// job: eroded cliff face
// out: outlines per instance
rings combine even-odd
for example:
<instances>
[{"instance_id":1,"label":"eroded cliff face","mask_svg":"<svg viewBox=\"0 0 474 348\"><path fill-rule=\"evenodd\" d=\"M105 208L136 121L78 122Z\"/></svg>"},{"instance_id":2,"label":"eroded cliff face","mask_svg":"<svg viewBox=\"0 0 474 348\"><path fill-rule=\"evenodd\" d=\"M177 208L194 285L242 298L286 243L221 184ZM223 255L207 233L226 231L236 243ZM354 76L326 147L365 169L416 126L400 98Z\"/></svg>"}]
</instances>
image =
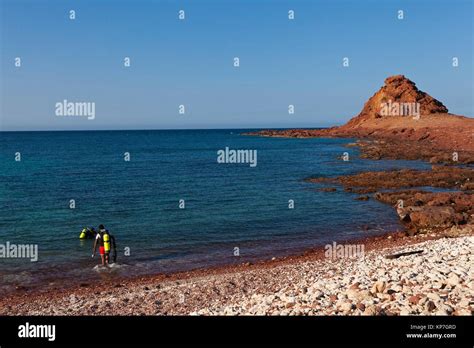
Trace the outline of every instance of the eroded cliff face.
<instances>
[{"instance_id":1,"label":"eroded cliff face","mask_svg":"<svg viewBox=\"0 0 474 348\"><path fill-rule=\"evenodd\" d=\"M350 128L359 127L371 122L376 119L400 116L404 116L416 118L425 115L448 113L448 109L438 100L417 88L415 83L407 78L403 75L396 75L385 78L385 83L365 104L360 113L341 128Z\"/></svg>"}]
</instances>

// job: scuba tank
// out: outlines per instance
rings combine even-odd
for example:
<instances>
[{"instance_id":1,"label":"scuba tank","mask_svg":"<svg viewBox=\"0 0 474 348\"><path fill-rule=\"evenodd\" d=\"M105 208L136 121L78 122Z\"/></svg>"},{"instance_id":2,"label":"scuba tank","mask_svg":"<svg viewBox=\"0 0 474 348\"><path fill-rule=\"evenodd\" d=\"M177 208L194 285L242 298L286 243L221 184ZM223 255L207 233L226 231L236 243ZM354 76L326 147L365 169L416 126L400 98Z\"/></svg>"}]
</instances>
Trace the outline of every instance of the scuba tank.
<instances>
[{"instance_id":1,"label":"scuba tank","mask_svg":"<svg viewBox=\"0 0 474 348\"><path fill-rule=\"evenodd\" d=\"M110 235L106 231L103 235L103 243L105 252L110 252L111 247L110 242Z\"/></svg>"},{"instance_id":2,"label":"scuba tank","mask_svg":"<svg viewBox=\"0 0 474 348\"><path fill-rule=\"evenodd\" d=\"M87 231L85 227L81 232L79 238L80 239L86 239L86 231Z\"/></svg>"}]
</instances>

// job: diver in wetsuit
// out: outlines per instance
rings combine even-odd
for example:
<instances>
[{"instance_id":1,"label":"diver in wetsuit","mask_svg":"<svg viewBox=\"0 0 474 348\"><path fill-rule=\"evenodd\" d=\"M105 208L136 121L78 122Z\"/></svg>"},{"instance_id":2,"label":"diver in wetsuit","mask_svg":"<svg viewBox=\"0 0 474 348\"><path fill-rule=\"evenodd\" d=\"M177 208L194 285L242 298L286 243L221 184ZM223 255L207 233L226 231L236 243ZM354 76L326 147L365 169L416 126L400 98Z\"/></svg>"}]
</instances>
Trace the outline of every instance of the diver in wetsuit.
<instances>
[{"instance_id":1,"label":"diver in wetsuit","mask_svg":"<svg viewBox=\"0 0 474 348\"><path fill-rule=\"evenodd\" d=\"M83 228L80 234L79 239L91 239L95 238L97 233L93 227L89 228L90 227L87 227Z\"/></svg>"},{"instance_id":2,"label":"diver in wetsuit","mask_svg":"<svg viewBox=\"0 0 474 348\"><path fill-rule=\"evenodd\" d=\"M99 252L101 256L102 265L109 264L110 262L110 252L113 247L113 262L115 263L117 258L117 254L116 247L115 237L111 235L109 231L105 229L104 225L101 224L99 227L99 233L97 233L94 245L92 257L94 258L97 246L99 246Z\"/></svg>"}]
</instances>

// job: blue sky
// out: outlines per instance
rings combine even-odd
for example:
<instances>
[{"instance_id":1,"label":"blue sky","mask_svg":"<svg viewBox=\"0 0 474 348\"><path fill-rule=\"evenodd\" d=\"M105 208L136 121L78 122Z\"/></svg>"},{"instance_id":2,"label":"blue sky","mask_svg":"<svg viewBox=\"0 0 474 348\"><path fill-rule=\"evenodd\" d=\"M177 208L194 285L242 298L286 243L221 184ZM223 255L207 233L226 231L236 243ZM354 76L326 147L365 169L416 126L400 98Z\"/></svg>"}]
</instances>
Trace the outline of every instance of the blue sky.
<instances>
[{"instance_id":1,"label":"blue sky","mask_svg":"<svg viewBox=\"0 0 474 348\"><path fill-rule=\"evenodd\" d=\"M269 0L194 0L188 1L116 0L112 1L0 0L1 17L1 110L0 125L2 130L83 129L310 127L341 124L358 113L367 99L381 87L386 76L402 73L417 83L418 87L444 103L452 113L473 116L473 6L471 0L365 0L289 1ZM55 103L63 100L96 102L96 119L55 117ZM131 68L125 68L122 63L125 56L131 57ZM22 68L14 67L14 57L22 57ZM350 67L342 67L342 57L350 57ZM186 115L177 114L180 103L186 106ZM181 8L187 13L184 22L177 18ZM233 57L240 57L240 68L233 68ZM398 9L404 10L405 20L396 19ZM67 17L71 8L77 12L73 22ZM288 115L288 104L295 104L295 114ZM295 21L288 20L289 9L295 10ZM452 57L458 57L460 66L452 68Z\"/></svg>"}]
</instances>

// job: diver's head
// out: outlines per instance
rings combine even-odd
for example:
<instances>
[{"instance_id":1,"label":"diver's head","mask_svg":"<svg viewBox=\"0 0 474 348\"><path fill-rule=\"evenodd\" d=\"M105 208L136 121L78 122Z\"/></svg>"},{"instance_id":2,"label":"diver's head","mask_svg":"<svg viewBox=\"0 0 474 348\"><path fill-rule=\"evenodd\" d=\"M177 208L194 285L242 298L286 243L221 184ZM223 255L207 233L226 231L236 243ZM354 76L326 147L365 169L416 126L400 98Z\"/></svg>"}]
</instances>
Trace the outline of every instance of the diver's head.
<instances>
[{"instance_id":1,"label":"diver's head","mask_svg":"<svg viewBox=\"0 0 474 348\"><path fill-rule=\"evenodd\" d=\"M102 224L101 224L99 225L99 229L102 229L100 230L105 229L104 225Z\"/></svg>"}]
</instances>

